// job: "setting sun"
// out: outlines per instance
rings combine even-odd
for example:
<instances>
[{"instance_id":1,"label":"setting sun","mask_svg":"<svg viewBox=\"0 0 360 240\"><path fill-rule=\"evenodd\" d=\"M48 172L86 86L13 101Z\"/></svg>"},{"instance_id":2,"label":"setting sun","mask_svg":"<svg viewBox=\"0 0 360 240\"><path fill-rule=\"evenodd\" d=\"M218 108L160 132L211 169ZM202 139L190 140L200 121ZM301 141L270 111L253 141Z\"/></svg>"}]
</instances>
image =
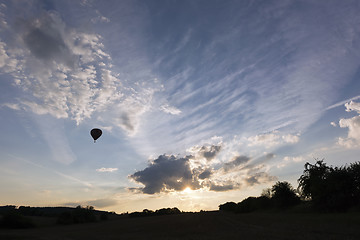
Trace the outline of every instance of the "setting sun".
<instances>
[{"instance_id":1,"label":"setting sun","mask_svg":"<svg viewBox=\"0 0 360 240\"><path fill-rule=\"evenodd\" d=\"M193 190L189 187L187 187L182 191L185 193L191 193L192 191Z\"/></svg>"}]
</instances>

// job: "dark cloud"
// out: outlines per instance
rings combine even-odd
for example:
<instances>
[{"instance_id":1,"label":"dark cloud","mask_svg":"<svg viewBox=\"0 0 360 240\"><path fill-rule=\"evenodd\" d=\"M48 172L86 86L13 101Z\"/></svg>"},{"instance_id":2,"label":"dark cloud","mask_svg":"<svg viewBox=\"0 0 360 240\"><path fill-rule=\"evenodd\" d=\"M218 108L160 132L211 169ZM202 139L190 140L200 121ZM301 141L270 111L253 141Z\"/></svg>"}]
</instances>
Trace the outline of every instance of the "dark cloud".
<instances>
[{"instance_id":1,"label":"dark cloud","mask_svg":"<svg viewBox=\"0 0 360 240\"><path fill-rule=\"evenodd\" d=\"M211 169L207 169L205 170L200 174L199 174L198 178L203 180L204 179L211 178L209 177L213 174L212 173Z\"/></svg>"},{"instance_id":2,"label":"dark cloud","mask_svg":"<svg viewBox=\"0 0 360 240\"><path fill-rule=\"evenodd\" d=\"M236 167L242 164L247 163L250 159L249 157L245 156L235 156L232 160L232 161L225 163L223 167L225 172L227 172L235 167Z\"/></svg>"},{"instance_id":3,"label":"dark cloud","mask_svg":"<svg viewBox=\"0 0 360 240\"><path fill-rule=\"evenodd\" d=\"M240 181L242 181L245 185L250 186L257 184L264 183L276 180L276 177L271 176L260 170L264 165L259 165L250 167L246 166L241 169L235 167L241 166L250 161L250 158L246 156L236 156L229 162L224 164L223 167L216 170L209 167L202 166L192 169L190 167L190 161L197 160L192 156L188 156L181 158L173 156L161 155L156 159L146 168L144 170L138 171L128 177L145 186L141 188L129 188L129 190L135 193L140 193L152 194L170 191L181 191L188 187L192 189L206 188L211 191L221 192L239 189L240 187ZM226 176L233 167L239 172L239 174L243 173L243 176L236 181L236 179L230 179L226 180L226 177L221 180L212 177L215 175L221 175Z\"/></svg>"},{"instance_id":4,"label":"dark cloud","mask_svg":"<svg viewBox=\"0 0 360 240\"><path fill-rule=\"evenodd\" d=\"M278 179L274 176L272 176L265 172L258 172L245 179L246 183L250 186L252 186L257 184L271 182L276 180Z\"/></svg>"},{"instance_id":5,"label":"dark cloud","mask_svg":"<svg viewBox=\"0 0 360 240\"><path fill-rule=\"evenodd\" d=\"M151 194L158 193L163 191L170 190L180 191L188 187L192 189L196 189L200 188L200 186L196 176L194 176L190 168L189 162L190 156L182 158L177 158L173 156L160 155L152 164L143 170L135 173L129 177L145 186L145 187L140 189L144 193Z\"/></svg>"},{"instance_id":6,"label":"dark cloud","mask_svg":"<svg viewBox=\"0 0 360 240\"><path fill-rule=\"evenodd\" d=\"M273 153L269 153L265 155L265 159L268 160L273 159L276 155Z\"/></svg>"},{"instance_id":7,"label":"dark cloud","mask_svg":"<svg viewBox=\"0 0 360 240\"><path fill-rule=\"evenodd\" d=\"M127 113L123 113L120 117L120 119L119 119L122 126L130 132L133 132L135 130L134 121L134 117L132 117L128 114Z\"/></svg>"},{"instance_id":8,"label":"dark cloud","mask_svg":"<svg viewBox=\"0 0 360 240\"><path fill-rule=\"evenodd\" d=\"M221 184L210 183L210 191L214 191L219 192L228 191L232 190L239 189L240 185L240 184L233 182L229 182L229 180L226 184L220 185Z\"/></svg>"},{"instance_id":9,"label":"dark cloud","mask_svg":"<svg viewBox=\"0 0 360 240\"><path fill-rule=\"evenodd\" d=\"M215 158L215 157L221 150L221 146L219 145L212 145L210 146L202 146L199 152L201 155L209 161L210 161Z\"/></svg>"},{"instance_id":10,"label":"dark cloud","mask_svg":"<svg viewBox=\"0 0 360 240\"><path fill-rule=\"evenodd\" d=\"M74 67L76 60L76 56L72 53L71 49L67 46L64 40L62 32L64 28L64 26L58 18L52 14L45 14L40 18L38 18L27 24L26 25L26 32L23 37L24 42L33 55L37 58L45 62L53 61L67 65L69 67Z\"/></svg>"},{"instance_id":11,"label":"dark cloud","mask_svg":"<svg viewBox=\"0 0 360 240\"><path fill-rule=\"evenodd\" d=\"M251 176L252 177L248 177L246 180L246 182L249 184L247 185L253 186L251 185L259 184L258 177L256 176Z\"/></svg>"}]
</instances>

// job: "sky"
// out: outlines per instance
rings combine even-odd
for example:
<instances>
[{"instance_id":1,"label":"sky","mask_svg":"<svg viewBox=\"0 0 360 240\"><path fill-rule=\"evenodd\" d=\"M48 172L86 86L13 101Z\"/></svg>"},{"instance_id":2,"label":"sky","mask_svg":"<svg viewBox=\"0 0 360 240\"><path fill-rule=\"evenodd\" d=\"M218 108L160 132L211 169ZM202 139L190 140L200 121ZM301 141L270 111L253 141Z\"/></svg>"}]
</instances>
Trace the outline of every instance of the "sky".
<instances>
[{"instance_id":1,"label":"sky","mask_svg":"<svg viewBox=\"0 0 360 240\"><path fill-rule=\"evenodd\" d=\"M243 1L192 0L52 1L30 1L0 1L0 205L51 206L93 206L97 209L112 211L119 213L173 207L185 211L216 210L220 204L230 201L238 202L249 196L258 196L277 181L289 181L295 188L306 162L315 163L316 159L324 159L328 165L341 166L359 161L360 145L360 2L356 0L332 1L255 0ZM100 128L104 134L94 143L90 135L91 128Z\"/></svg>"}]
</instances>

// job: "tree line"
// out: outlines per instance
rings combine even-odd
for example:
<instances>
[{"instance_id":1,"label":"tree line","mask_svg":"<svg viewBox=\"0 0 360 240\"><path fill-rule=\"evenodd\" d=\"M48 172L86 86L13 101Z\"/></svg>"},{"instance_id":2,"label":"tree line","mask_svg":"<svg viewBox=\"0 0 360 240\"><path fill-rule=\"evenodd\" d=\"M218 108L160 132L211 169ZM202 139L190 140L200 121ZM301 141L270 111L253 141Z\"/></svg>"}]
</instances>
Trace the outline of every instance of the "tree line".
<instances>
[{"instance_id":1,"label":"tree line","mask_svg":"<svg viewBox=\"0 0 360 240\"><path fill-rule=\"evenodd\" d=\"M301 205L309 206L309 209L317 211L348 211L355 208L360 208L360 162L350 163L352 164L339 167L328 166L324 161L324 159L320 160L316 159L315 164L305 163L303 174L299 177L297 189L294 189L291 184L285 181L282 182L278 181L269 189L265 189L260 197L249 197L238 203L232 202L228 202L219 206L220 210L238 213L244 213L268 209L286 209Z\"/></svg>"},{"instance_id":2,"label":"tree line","mask_svg":"<svg viewBox=\"0 0 360 240\"><path fill-rule=\"evenodd\" d=\"M0 206L0 228L29 228L36 227L36 224L32 221L32 217L51 217L56 218L56 223L64 225L84 223L91 222L103 221L108 220L109 216L116 215L115 212L111 212L95 210L93 206L89 206L83 207L79 205L75 208L67 207L37 207L23 206L17 207L13 205L9 205L7 206Z\"/></svg>"},{"instance_id":3,"label":"tree line","mask_svg":"<svg viewBox=\"0 0 360 240\"><path fill-rule=\"evenodd\" d=\"M128 213L129 217L143 217L152 216L169 215L179 214L183 213L177 208L176 207L172 208L164 208L153 211L154 210L145 209L141 212L133 212L129 214Z\"/></svg>"},{"instance_id":4,"label":"tree line","mask_svg":"<svg viewBox=\"0 0 360 240\"><path fill-rule=\"evenodd\" d=\"M163 208L153 211L154 210L145 209L141 212L124 213L119 215L114 212L111 212L95 210L93 206L87 206L83 207L79 205L75 208L69 207L38 207L22 206L18 207L13 205L9 205L5 206L0 206L0 228L32 228L37 226L33 221L32 217L47 217L56 218L56 224L64 225L77 224L92 222L105 221L114 216L133 217L140 217L155 216L168 215L181 214L182 212L177 208Z\"/></svg>"}]
</instances>

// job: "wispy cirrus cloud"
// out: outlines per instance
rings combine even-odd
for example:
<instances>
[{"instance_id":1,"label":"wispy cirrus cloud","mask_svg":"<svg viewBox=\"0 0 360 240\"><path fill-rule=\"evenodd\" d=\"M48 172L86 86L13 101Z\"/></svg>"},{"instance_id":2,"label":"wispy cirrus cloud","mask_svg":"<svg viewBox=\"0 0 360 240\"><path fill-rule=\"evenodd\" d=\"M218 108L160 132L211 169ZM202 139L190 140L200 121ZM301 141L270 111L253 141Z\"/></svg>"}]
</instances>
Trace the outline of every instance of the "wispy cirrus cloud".
<instances>
[{"instance_id":1,"label":"wispy cirrus cloud","mask_svg":"<svg viewBox=\"0 0 360 240\"><path fill-rule=\"evenodd\" d=\"M268 148L278 145L283 144L294 144L298 142L299 142L299 135L295 135L291 134L281 135L278 131L274 131L274 132L252 136L247 139L249 143L248 142L248 146L253 146L262 145Z\"/></svg>"},{"instance_id":2,"label":"wispy cirrus cloud","mask_svg":"<svg viewBox=\"0 0 360 240\"><path fill-rule=\"evenodd\" d=\"M173 115L177 115L181 113L181 110L178 109L174 107L170 106L166 104L167 105L163 105L159 108L166 113L173 114Z\"/></svg>"},{"instance_id":3,"label":"wispy cirrus cloud","mask_svg":"<svg viewBox=\"0 0 360 240\"><path fill-rule=\"evenodd\" d=\"M115 172L119 169L117 168L107 168L103 167L95 170L98 172Z\"/></svg>"}]
</instances>

